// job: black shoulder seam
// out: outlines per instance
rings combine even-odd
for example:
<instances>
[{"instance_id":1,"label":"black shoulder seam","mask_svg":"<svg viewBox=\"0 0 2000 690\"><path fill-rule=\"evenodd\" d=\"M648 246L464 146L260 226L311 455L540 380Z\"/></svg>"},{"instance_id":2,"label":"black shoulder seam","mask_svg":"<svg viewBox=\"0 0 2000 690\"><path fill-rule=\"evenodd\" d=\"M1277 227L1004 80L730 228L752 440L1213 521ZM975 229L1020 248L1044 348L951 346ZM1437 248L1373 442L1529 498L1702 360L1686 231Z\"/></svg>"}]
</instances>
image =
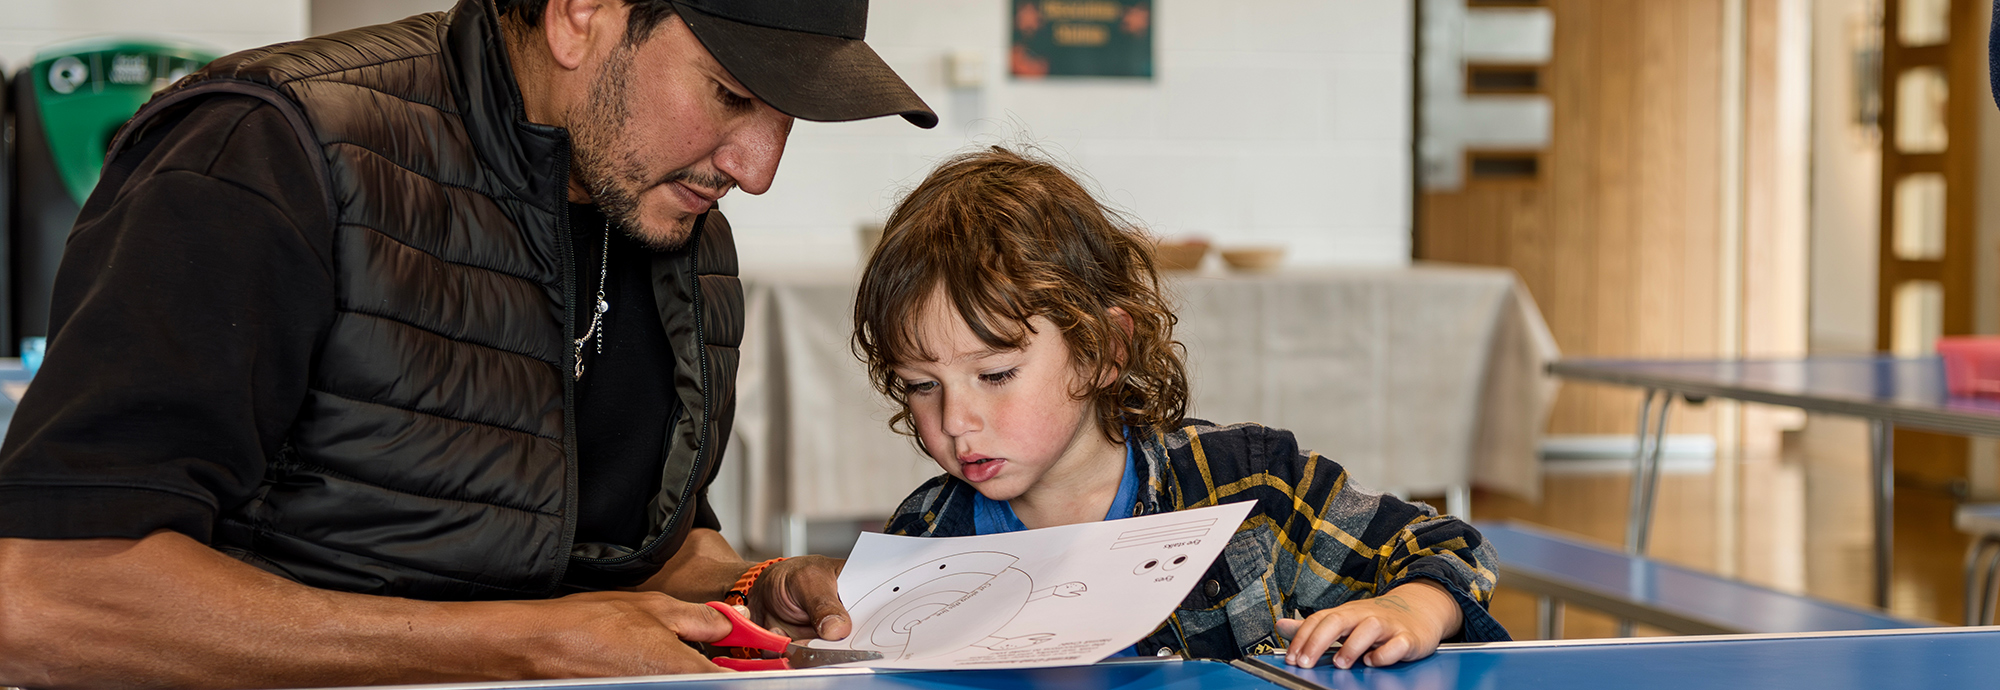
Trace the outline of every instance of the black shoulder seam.
<instances>
[{"instance_id":1,"label":"black shoulder seam","mask_svg":"<svg viewBox=\"0 0 2000 690\"><path fill-rule=\"evenodd\" d=\"M199 97L217 94L237 94L261 99L275 107L291 125L303 149L308 155L316 184L325 203L327 227L335 227L338 214L338 204L330 184L330 175L322 149L310 124L297 104L273 88L236 80L217 80L201 83L154 99L120 129L107 149L106 160L111 160L132 143L134 135L143 128L143 123L166 109Z\"/></svg>"}]
</instances>

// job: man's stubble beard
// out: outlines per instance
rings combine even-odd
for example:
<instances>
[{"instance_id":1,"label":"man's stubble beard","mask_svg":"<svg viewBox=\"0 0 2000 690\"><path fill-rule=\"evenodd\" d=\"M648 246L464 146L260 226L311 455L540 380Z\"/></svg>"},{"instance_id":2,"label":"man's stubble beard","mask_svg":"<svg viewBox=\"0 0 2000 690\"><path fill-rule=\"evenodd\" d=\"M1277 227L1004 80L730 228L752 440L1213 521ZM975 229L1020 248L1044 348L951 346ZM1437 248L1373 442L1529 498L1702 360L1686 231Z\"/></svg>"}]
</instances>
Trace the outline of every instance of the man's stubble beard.
<instances>
[{"instance_id":1,"label":"man's stubble beard","mask_svg":"<svg viewBox=\"0 0 2000 690\"><path fill-rule=\"evenodd\" d=\"M625 234L651 249L674 252L684 246L693 233L694 217L668 228L652 228L642 217L638 196L649 187L685 180L715 190L728 190L734 182L722 176L698 174L689 169L678 170L657 181L648 180L643 165L637 161L633 151L623 146L630 115L628 99L631 70L637 45L627 41L614 49L597 79L592 84L583 113L571 118L573 174L591 195L599 210Z\"/></svg>"}]
</instances>

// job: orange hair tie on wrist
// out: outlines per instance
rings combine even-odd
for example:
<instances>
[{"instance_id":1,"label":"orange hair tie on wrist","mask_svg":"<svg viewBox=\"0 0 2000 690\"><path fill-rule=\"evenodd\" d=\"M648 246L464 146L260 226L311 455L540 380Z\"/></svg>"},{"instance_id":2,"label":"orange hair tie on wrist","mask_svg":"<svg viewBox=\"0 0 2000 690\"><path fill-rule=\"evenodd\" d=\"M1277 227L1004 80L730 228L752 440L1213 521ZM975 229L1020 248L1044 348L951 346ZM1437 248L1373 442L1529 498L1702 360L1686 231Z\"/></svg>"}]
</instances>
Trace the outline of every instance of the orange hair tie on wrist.
<instances>
[{"instance_id":1,"label":"orange hair tie on wrist","mask_svg":"<svg viewBox=\"0 0 2000 690\"><path fill-rule=\"evenodd\" d=\"M732 606L744 606L751 589L761 574L769 567L786 559L781 557L767 560L750 567L739 577L723 598L723 602Z\"/></svg>"}]
</instances>

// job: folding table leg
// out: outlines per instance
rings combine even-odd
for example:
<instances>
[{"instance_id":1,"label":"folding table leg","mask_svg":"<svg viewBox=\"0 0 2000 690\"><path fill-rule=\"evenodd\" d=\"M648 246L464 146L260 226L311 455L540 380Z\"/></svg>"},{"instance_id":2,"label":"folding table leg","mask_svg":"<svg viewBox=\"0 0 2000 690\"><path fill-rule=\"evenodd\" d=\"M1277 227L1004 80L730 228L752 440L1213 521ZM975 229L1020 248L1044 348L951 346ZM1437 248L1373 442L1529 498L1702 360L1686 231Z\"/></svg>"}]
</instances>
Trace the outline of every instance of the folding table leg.
<instances>
[{"instance_id":1,"label":"folding table leg","mask_svg":"<svg viewBox=\"0 0 2000 690\"><path fill-rule=\"evenodd\" d=\"M1638 441L1631 484L1625 551L1633 555L1644 555L1649 537L1653 508L1658 489L1658 481L1668 417L1674 396L1670 391L1648 388L1643 399L1638 426ZM1655 400L1659 405L1655 413Z\"/></svg>"},{"instance_id":2,"label":"folding table leg","mask_svg":"<svg viewBox=\"0 0 2000 690\"><path fill-rule=\"evenodd\" d=\"M1564 603L1560 600L1545 595L1538 597L1537 605L1537 621L1538 639L1545 640L1556 640L1562 638L1562 629L1564 610Z\"/></svg>"},{"instance_id":3,"label":"folding table leg","mask_svg":"<svg viewBox=\"0 0 2000 690\"><path fill-rule=\"evenodd\" d=\"M1963 607L1964 611L1963 624L1967 626L1982 625L1988 608L1988 584L1992 577L1990 569L1981 568L1980 564L1993 542L1988 536L1983 534L1975 536L1966 553L1963 576Z\"/></svg>"},{"instance_id":4,"label":"folding table leg","mask_svg":"<svg viewBox=\"0 0 2000 690\"><path fill-rule=\"evenodd\" d=\"M1875 580L1874 599L1877 607L1885 610L1889 608L1893 544L1893 516L1894 494L1893 465L1893 425L1884 419L1871 420L1871 472L1874 491Z\"/></svg>"},{"instance_id":5,"label":"folding table leg","mask_svg":"<svg viewBox=\"0 0 2000 690\"><path fill-rule=\"evenodd\" d=\"M1979 605L1977 623L1968 622L1968 625L1990 625L1994 623L1996 604L2000 604L2000 540L1990 534L1982 538L1983 543L1994 547L1986 562L1979 593Z\"/></svg>"}]
</instances>

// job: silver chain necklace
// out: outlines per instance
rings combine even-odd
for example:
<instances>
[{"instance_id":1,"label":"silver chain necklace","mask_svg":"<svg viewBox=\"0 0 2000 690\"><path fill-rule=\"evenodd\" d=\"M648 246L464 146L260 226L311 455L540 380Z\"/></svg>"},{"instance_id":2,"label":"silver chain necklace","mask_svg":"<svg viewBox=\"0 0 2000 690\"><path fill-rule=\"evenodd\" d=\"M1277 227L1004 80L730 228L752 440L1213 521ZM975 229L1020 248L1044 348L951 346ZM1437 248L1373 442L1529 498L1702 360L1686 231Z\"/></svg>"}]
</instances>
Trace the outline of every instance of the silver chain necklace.
<instances>
[{"instance_id":1,"label":"silver chain necklace","mask_svg":"<svg viewBox=\"0 0 2000 690\"><path fill-rule=\"evenodd\" d=\"M595 305L591 318L591 322L585 333L574 341L575 351L575 377L580 380L584 372L583 354L586 344L599 335L603 319L609 308L606 296L606 285L608 273L609 221L607 216L604 226L603 243L600 261L600 279L596 295ZM595 348L596 354L602 354L602 337L597 337Z\"/></svg>"}]
</instances>

